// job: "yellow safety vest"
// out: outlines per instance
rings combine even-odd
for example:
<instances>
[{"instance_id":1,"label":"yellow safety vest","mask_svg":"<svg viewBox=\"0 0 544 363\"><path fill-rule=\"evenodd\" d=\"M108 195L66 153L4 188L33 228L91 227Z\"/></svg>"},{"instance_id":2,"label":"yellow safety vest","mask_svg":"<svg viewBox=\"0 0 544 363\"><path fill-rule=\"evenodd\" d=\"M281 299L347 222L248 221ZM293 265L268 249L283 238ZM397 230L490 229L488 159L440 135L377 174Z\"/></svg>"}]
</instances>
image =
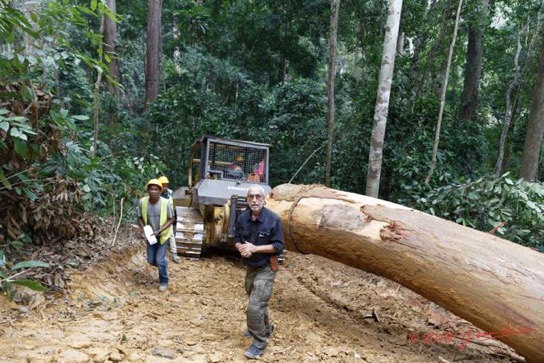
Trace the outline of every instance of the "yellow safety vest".
<instances>
[{"instance_id":1,"label":"yellow safety vest","mask_svg":"<svg viewBox=\"0 0 544 363\"><path fill-rule=\"evenodd\" d=\"M167 222L168 218L168 203L164 203L162 199L165 199L161 197L160 198L161 205L159 226L163 226ZM142 207L142 217L146 225L147 223L148 216L147 213L147 208L149 199L149 195L141 199ZM160 239L160 244L164 244L170 237L172 233L172 226L169 226L166 230L162 232Z\"/></svg>"},{"instance_id":2,"label":"yellow safety vest","mask_svg":"<svg viewBox=\"0 0 544 363\"><path fill-rule=\"evenodd\" d=\"M173 193L167 193L169 194L168 198L164 197L162 193L161 196L161 197L169 200L170 203L173 209L173 213L174 211L174 206Z\"/></svg>"}]
</instances>

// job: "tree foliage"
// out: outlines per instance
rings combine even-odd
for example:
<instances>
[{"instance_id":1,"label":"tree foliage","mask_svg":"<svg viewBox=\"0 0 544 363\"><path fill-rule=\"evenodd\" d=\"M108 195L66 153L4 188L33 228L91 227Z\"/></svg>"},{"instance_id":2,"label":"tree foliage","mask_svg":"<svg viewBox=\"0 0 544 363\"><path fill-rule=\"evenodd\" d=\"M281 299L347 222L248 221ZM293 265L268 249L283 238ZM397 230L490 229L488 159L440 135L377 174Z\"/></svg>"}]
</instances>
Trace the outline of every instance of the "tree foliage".
<instances>
[{"instance_id":1,"label":"tree foliage","mask_svg":"<svg viewBox=\"0 0 544 363\"><path fill-rule=\"evenodd\" d=\"M148 179L166 173L175 187L185 185L189 146L204 134L271 144L271 184L325 182L327 40L331 2L323 0L266 1L163 1L160 55L161 60L159 96L145 111L145 42L147 0L117 4L117 31L116 55L119 63L120 101L118 123L106 127L112 95L101 86L98 137L93 136L93 92L98 70L106 72L108 59L101 54L100 20L109 12L104 0L82 1L50 0L26 12L4 6L0 7L0 193L3 208L0 214L0 250L8 260L19 250L44 243L55 243L92 234L92 223L81 223L92 215L109 216L122 200L129 204L127 219L133 218L134 205ZM458 119L469 27L474 21L475 3L466 4L461 15L458 41L453 52L436 169L428 186L424 182L431 158L439 101L456 8L453 1L404 2L400 27L403 52L397 56L390 100L380 182L380 197L431 212L486 231L505 221L496 234L539 249L543 225L534 213L541 206L540 183L530 184L517 181L538 57L539 27L542 11L540 1L490 1L489 22L484 24L482 71L475 122L462 122ZM341 1L335 80L335 133L332 148L331 186L363 195L368 167L369 145L387 11L386 1ZM521 81L514 91L512 124L507 139L504 166L510 177L490 178L497 158L507 88L512 80L517 34L525 28L521 59ZM485 195L499 188L496 199ZM539 181L544 173L541 157Z\"/></svg>"},{"instance_id":2,"label":"tree foliage","mask_svg":"<svg viewBox=\"0 0 544 363\"><path fill-rule=\"evenodd\" d=\"M525 181L521 179L515 180L511 179L508 174L504 174L500 178L484 177L461 184L452 184L432 190L417 201L418 207L433 214L479 230L492 232L499 236L544 252L544 231L542 227L544 223L544 185Z\"/></svg>"},{"instance_id":3,"label":"tree foliage","mask_svg":"<svg viewBox=\"0 0 544 363\"><path fill-rule=\"evenodd\" d=\"M88 79L86 74L78 71L83 68L90 72L105 65L66 40L66 32L77 26L85 28L85 17L94 17L101 8L96 3L89 8L50 1L44 8L24 14L22 10L0 6L2 50L0 57L0 171L2 211L0 215L0 253L3 263L0 267L0 288L11 294L13 285L21 285L36 289L43 288L39 284L15 277L20 267L47 267L38 263L16 262L22 250L32 250L34 246L79 238L83 241L92 241L95 218L91 215L107 213L121 196L133 197L138 192L128 184L122 188L116 188L122 178L113 171L131 169L130 178L139 171L143 172L142 178L157 175L156 161L127 155L112 159L110 146L103 143L96 157L92 155L89 116L72 114L68 108L86 113L88 105L83 102ZM98 39L94 33L81 28L81 34L87 34L91 44ZM74 89L74 96L68 96Z\"/></svg>"}]
</instances>

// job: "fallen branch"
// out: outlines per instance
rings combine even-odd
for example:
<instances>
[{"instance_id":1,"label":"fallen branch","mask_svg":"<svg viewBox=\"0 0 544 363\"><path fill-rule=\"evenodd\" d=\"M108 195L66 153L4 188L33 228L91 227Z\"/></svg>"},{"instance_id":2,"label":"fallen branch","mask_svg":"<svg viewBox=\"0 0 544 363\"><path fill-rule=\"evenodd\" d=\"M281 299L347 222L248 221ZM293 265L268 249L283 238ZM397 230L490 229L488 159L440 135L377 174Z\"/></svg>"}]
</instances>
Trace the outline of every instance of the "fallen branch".
<instances>
[{"instance_id":1,"label":"fallen branch","mask_svg":"<svg viewBox=\"0 0 544 363\"><path fill-rule=\"evenodd\" d=\"M110 246L111 247L113 247L115 245L116 241L116 237L122 220L123 214L123 210L124 198L121 198L120 205L120 214L117 226L115 232L113 240Z\"/></svg>"}]
</instances>

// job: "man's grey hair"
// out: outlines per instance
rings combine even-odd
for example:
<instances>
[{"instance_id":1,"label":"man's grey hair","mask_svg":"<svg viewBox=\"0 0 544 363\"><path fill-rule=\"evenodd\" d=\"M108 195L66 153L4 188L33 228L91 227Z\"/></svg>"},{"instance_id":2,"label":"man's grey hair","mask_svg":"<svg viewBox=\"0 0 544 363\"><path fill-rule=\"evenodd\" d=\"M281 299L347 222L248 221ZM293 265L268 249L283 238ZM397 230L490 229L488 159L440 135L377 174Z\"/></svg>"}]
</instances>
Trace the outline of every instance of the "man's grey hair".
<instances>
[{"instance_id":1,"label":"man's grey hair","mask_svg":"<svg viewBox=\"0 0 544 363\"><path fill-rule=\"evenodd\" d=\"M247 195L249 195L251 190L253 189L253 190L257 189L262 196L265 197L266 197L266 194L264 189L261 185L255 184L254 184L250 186L248 190Z\"/></svg>"}]
</instances>

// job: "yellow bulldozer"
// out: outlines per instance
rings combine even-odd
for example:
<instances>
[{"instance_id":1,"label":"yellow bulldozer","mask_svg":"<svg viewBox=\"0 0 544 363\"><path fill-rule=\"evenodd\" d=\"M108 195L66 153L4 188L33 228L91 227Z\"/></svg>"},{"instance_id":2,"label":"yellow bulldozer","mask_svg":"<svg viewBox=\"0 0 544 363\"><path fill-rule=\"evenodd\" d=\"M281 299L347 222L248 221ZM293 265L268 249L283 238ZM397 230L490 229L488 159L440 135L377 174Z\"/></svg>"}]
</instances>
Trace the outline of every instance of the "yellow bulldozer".
<instances>
[{"instance_id":1,"label":"yellow bulldozer","mask_svg":"<svg viewBox=\"0 0 544 363\"><path fill-rule=\"evenodd\" d=\"M236 216L248 206L245 198L249 185L258 184L263 187L266 193L270 192L268 167L269 163L269 145L260 143L205 136L194 142L190 149L187 186L177 189L174 193L174 202L176 213L175 237L178 254L187 257L197 259L205 252L213 250L234 251L234 232Z\"/></svg>"}]
</instances>

